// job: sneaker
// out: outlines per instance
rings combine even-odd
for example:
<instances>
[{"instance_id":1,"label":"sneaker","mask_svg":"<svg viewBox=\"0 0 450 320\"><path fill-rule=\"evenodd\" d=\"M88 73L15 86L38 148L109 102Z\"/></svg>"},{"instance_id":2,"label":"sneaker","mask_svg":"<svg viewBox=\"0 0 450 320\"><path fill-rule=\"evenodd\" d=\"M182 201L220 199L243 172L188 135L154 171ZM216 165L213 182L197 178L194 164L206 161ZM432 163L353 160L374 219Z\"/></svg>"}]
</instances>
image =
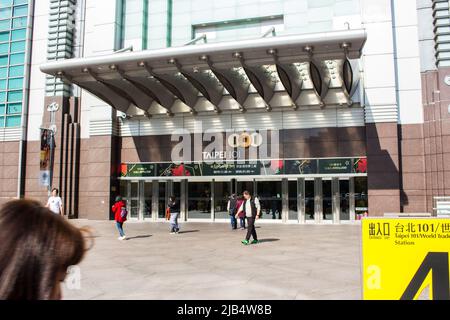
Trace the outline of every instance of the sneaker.
<instances>
[{"instance_id":1,"label":"sneaker","mask_svg":"<svg viewBox=\"0 0 450 320\"><path fill-rule=\"evenodd\" d=\"M248 240L244 240L240 242L245 245L249 245L249 241Z\"/></svg>"},{"instance_id":2,"label":"sneaker","mask_svg":"<svg viewBox=\"0 0 450 320\"><path fill-rule=\"evenodd\" d=\"M254 240L250 243L253 244L257 244L260 242L258 240Z\"/></svg>"},{"instance_id":3,"label":"sneaker","mask_svg":"<svg viewBox=\"0 0 450 320\"><path fill-rule=\"evenodd\" d=\"M127 237L124 235L122 238L122 240L126 240Z\"/></svg>"},{"instance_id":4,"label":"sneaker","mask_svg":"<svg viewBox=\"0 0 450 320\"><path fill-rule=\"evenodd\" d=\"M175 231L171 231L170 234L175 234Z\"/></svg>"},{"instance_id":5,"label":"sneaker","mask_svg":"<svg viewBox=\"0 0 450 320\"><path fill-rule=\"evenodd\" d=\"M120 237L119 235L118 240L123 240L121 236Z\"/></svg>"}]
</instances>

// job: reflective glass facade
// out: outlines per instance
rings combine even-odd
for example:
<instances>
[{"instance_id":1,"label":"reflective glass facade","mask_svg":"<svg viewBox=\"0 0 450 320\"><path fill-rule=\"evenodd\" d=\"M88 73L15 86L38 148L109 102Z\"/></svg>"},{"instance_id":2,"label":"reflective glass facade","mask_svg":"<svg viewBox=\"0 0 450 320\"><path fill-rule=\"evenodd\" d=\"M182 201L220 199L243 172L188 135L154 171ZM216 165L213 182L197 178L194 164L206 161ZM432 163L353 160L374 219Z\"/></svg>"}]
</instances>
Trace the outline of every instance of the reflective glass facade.
<instances>
[{"instance_id":1,"label":"reflective glass facade","mask_svg":"<svg viewBox=\"0 0 450 320\"><path fill-rule=\"evenodd\" d=\"M28 0L0 0L0 127L16 127L21 125L21 116L24 93L25 57L27 28Z\"/></svg>"},{"instance_id":2,"label":"reflective glass facade","mask_svg":"<svg viewBox=\"0 0 450 320\"><path fill-rule=\"evenodd\" d=\"M128 47L132 45L134 50L155 49L173 46L180 46L202 34L207 34L207 42L214 42L236 40L261 37L270 27L275 27L276 35L302 34L337 30L356 29L361 27L360 0L354 0L212 0L208 1L200 0L118 0L116 45L117 49Z\"/></svg>"}]
</instances>

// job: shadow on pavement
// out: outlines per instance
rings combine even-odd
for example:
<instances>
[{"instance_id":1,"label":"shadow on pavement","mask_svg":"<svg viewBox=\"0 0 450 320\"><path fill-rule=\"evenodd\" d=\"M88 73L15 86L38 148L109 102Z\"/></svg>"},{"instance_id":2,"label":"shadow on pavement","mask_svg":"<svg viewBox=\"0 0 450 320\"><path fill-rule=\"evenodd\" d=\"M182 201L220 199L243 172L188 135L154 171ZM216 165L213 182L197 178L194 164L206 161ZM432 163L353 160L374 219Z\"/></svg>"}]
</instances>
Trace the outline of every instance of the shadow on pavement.
<instances>
[{"instance_id":1,"label":"shadow on pavement","mask_svg":"<svg viewBox=\"0 0 450 320\"><path fill-rule=\"evenodd\" d=\"M270 238L266 239L261 239L260 238L259 243L272 242L280 241L280 239L274 238Z\"/></svg>"},{"instance_id":2,"label":"shadow on pavement","mask_svg":"<svg viewBox=\"0 0 450 320\"><path fill-rule=\"evenodd\" d=\"M187 230L185 231L180 231L179 234L189 233L198 232L200 231L198 230Z\"/></svg>"},{"instance_id":3,"label":"shadow on pavement","mask_svg":"<svg viewBox=\"0 0 450 320\"><path fill-rule=\"evenodd\" d=\"M130 240L144 238L148 238L152 236L153 235L138 235L140 236L128 237L127 236L126 240Z\"/></svg>"}]
</instances>

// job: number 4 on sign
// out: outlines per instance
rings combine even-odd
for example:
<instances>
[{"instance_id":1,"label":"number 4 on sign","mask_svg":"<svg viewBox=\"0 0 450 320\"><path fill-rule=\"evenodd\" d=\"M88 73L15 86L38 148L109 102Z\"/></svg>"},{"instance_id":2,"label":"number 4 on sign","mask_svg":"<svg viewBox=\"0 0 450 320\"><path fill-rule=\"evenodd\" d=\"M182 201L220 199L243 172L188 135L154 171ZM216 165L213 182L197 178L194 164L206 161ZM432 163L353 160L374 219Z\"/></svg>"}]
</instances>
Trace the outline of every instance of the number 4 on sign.
<instances>
[{"instance_id":1,"label":"number 4 on sign","mask_svg":"<svg viewBox=\"0 0 450 320\"><path fill-rule=\"evenodd\" d=\"M447 252L429 252L425 258L401 297L400 300L411 300L416 299L424 289L425 287L430 286L430 299L435 300L450 300L450 291L449 268L449 258ZM429 281L431 276L431 282Z\"/></svg>"}]
</instances>

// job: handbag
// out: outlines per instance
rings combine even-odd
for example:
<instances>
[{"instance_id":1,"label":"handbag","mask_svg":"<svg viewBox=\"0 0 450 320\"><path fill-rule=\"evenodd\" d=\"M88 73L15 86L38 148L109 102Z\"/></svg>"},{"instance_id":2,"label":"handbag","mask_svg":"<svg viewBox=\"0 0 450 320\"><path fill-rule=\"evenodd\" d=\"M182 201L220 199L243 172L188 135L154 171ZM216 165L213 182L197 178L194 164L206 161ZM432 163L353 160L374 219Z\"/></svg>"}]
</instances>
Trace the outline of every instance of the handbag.
<instances>
[{"instance_id":1,"label":"handbag","mask_svg":"<svg viewBox=\"0 0 450 320\"><path fill-rule=\"evenodd\" d=\"M166 220L170 220L170 208L168 207L167 206L165 214L165 218Z\"/></svg>"}]
</instances>

